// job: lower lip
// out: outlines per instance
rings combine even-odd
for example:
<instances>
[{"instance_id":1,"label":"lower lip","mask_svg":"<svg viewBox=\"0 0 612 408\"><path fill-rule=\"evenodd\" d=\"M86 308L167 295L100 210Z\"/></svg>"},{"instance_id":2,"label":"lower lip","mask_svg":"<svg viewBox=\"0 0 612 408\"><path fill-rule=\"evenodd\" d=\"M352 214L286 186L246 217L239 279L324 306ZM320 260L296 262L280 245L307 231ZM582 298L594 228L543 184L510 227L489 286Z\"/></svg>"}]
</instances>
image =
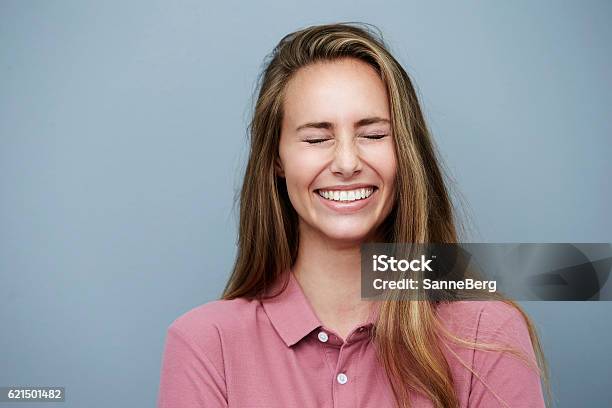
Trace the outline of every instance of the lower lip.
<instances>
[{"instance_id":1,"label":"lower lip","mask_svg":"<svg viewBox=\"0 0 612 408\"><path fill-rule=\"evenodd\" d=\"M375 189L368 197L363 199L347 202L338 201L334 201L326 199L318 194L318 191L313 193L329 208L339 213L350 214L358 211L362 209L370 203L373 199L378 190L379 189Z\"/></svg>"}]
</instances>

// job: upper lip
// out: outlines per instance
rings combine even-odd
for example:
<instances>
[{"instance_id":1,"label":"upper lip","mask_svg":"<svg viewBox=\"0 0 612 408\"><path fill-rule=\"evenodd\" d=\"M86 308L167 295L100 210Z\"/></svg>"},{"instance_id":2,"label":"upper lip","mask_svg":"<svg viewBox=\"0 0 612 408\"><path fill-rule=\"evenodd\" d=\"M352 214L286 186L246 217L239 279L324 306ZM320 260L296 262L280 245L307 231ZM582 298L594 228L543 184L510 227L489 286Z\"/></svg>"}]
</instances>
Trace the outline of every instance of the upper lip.
<instances>
[{"instance_id":1,"label":"upper lip","mask_svg":"<svg viewBox=\"0 0 612 408\"><path fill-rule=\"evenodd\" d=\"M372 184L368 184L361 183L357 184L337 185L332 186L322 187L315 190L352 190L362 188L378 188L374 185Z\"/></svg>"}]
</instances>

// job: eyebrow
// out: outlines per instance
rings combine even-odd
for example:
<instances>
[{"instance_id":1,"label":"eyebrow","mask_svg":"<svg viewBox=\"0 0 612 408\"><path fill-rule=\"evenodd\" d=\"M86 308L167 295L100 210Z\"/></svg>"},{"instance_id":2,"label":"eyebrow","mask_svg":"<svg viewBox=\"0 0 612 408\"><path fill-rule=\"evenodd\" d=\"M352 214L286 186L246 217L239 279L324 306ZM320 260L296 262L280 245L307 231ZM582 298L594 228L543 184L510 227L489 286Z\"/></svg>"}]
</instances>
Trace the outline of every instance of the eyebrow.
<instances>
[{"instance_id":1,"label":"eyebrow","mask_svg":"<svg viewBox=\"0 0 612 408\"><path fill-rule=\"evenodd\" d=\"M388 119L374 116L376 117L371 117L365 118L355 122L354 127L357 128L365 126L376 123L391 123ZM330 122L311 122L300 125L296 129L296 131L307 128L324 129L332 129L334 125Z\"/></svg>"}]
</instances>

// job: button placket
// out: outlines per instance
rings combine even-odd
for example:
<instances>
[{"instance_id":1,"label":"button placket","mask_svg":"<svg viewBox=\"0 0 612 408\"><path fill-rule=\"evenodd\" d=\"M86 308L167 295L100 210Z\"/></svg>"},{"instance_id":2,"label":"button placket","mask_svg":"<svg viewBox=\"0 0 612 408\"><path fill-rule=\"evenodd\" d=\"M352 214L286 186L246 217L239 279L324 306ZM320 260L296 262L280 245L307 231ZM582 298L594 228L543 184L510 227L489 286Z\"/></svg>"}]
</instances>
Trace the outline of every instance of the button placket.
<instances>
[{"instance_id":1,"label":"button placket","mask_svg":"<svg viewBox=\"0 0 612 408\"><path fill-rule=\"evenodd\" d=\"M334 336L327 331L324 327L320 327L318 332L316 332L316 339L313 337L313 341L317 343L320 350L322 358L329 369L329 373L333 380L337 374L337 365L339 352L339 348L336 344Z\"/></svg>"},{"instance_id":2,"label":"button placket","mask_svg":"<svg viewBox=\"0 0 612 408\"><path fill-rule=\"evenodd\" d=\"M334 400L334 407L352 407L356 406L357 398L357 393L355 389L355 385L351 379L354 374L355 364L358 364L356 351L357 351L355 342L346 339L345 342L341 345L336 366L335 376L333 388Z\"/></svg>"}]
</instances>

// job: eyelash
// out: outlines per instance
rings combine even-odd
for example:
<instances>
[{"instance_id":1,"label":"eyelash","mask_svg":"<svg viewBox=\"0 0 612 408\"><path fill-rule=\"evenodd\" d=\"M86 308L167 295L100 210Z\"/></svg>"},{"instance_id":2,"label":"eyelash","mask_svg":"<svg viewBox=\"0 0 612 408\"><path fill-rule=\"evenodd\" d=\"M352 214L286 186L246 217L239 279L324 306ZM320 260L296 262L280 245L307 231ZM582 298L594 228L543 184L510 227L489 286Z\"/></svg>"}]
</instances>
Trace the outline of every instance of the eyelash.
<instances>
[{"instance_id":1,"label":"eyelash","mask_svg":"<svg viewBox=\"0 0 612 408\"><path fill-rule=\"evenodd\" d=\"M373 135L368 135L360 136L371 140L378 140L383 138L387 136L387 134L371 134ZM331 138L326 138L328 139L312 139L306 140L304 141L310 144L319 144L326 141L331 140Z\"/></svg>"}]
</instances>

